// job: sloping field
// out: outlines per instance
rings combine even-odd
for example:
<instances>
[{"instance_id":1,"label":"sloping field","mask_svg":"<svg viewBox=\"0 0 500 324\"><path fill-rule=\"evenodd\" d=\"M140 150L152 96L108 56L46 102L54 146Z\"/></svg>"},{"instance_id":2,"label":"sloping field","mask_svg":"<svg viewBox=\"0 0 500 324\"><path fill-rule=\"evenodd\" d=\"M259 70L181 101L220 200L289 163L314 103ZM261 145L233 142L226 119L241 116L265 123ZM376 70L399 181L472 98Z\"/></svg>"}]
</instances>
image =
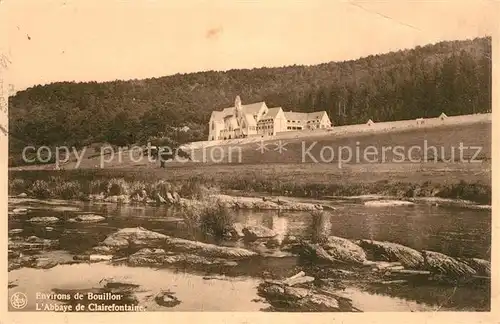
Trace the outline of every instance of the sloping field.
<instances>
[{"instance_id":1,"label":"sloping field","mask_svg":"<svg viewBox=\"0 0 500 324\"><path fill-rule=\"evenodd\" d=\"M255 164L278 163L334 163L338 165L368 163L437 162L467 163L477 161L491 160L491 122L475 123L476 124L444 126L422 129L413 129L404 131L369 134L348 134L342 135L330 134L314 137L283 139L271 139L250 143L218 145L190 151L193 161L211 163L234 163Z\"/></svg>"},{"instance_id":2,"label":"sloping field","mask_svg":"<svg viewBox=\"0 0 500 324\"><path fill-rule=\"evenodd\" d=\"M481 162L491 162L491 121L472 124L448 126L392 132L385 132L370 134L325 134L313 137L282 139L272 139L262 142L212 146L204 149L195 149L189 152L193 161L181 162L167 162L167 169L184 169L188 172L194 172L214 164L219 168L230 170L229 163L240 168L262 169L265 165L274 164L266 168L284 168L284 164L296 165L292 169L324 170L350 167L356 169L362 168L366 171L372 171L370 164L392 165L401 164L425 165L434 168L431 164L454 165L469 164L472 169ZM103 156L89 148L84 152L84 156L78 166L72 153L72 161L63 165L63 170L80 169L95 169L101 166L106 169L159 169L159 162L150 162L146 156L141 157L138 153L132 154L128 151ZM14 168L10 170L53 170L55 165L34 165Z\"/></svg>"}]
</instances>

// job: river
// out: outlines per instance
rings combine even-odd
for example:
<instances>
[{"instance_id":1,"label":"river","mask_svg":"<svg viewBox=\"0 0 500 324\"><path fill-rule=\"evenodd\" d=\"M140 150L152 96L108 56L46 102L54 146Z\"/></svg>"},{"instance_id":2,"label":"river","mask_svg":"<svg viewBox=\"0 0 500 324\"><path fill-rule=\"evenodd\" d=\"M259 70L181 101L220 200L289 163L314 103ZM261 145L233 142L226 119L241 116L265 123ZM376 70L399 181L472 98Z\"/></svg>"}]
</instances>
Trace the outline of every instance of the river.
<instances>
[{"instance_id":1,"label":"river","mask_svg":"<svg viewBox=\"0 0 500 324\"><path fill-rule=\"evenodd\" d=\"M251 311L266 310L267 304L257 297L256 286L268 273L289 275L297 265L296 257L272 252L250 262L242 262L236 268L217 273L192 269L160 269L118 266L105 263L85 264L62 264L50 269L19 268L9 272L10 293L21 291L30 296L35 296L37 292L49 292L55 289L90 289L97 286L103 278L112 276L125 277L137 283L147 292L162 289L168 289L175 292L181 303L168 311ZM410 207L366 207L361 200L339 200L324 202L335 208L330 219L331 235L352 239L368 239L395 242L420 250L430 250L457 257L472 257L490 260L491 222L491 211L417 204ZM9 198L9 230L20 229L24 231L9 236L36 237L59 240L58 251L51 251L47 257L64 258L87 251L118 229L139 226L171 236L193 239L191 232L184 222L182 216L174 209L163 206L135 206L119 204ZM343 293L353 300L353 305L364 311L489 310L489 287L462 287L406 286L386 287L359 285L347 283ZM239 210L234 212L237 221L246 225L257 224L266 226L281 234L299 237L311 236L312 224L310 215L305 212L288 212ZM64 221L83 213L92 213L105 216L105 221L82 225ZM36 225L26 221L35 216L57 216L61 222L48 225ZM146 299L142 302L152 311L165 309ZM26 208L27 214L12 214L13 209ZM34 304L29 304L25 310L34 310ZM229 242L217 242L226 245L235 245Z\"/></svg>"}]
</instances>

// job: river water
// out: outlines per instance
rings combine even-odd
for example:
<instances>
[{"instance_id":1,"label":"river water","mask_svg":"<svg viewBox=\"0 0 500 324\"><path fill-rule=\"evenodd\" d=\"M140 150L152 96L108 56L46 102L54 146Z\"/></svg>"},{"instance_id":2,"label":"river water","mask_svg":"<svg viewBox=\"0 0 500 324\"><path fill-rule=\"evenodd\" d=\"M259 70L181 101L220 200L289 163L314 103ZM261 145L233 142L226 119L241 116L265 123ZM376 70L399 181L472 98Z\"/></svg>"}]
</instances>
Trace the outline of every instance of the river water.
<instances>
[{"instance_id":1,"label":"river water","mask_svg":"<svg viewBox=\"0 0 500 324\"><path fill-rule=\"evenodd\" d=\"M48 270L25 268L9 271L10 293L21 291L32 297L38 292L49 292L54 289L88 289L94 287L105 277L126 277L136 282L148 292L160 289L174 290L181 303L168 311L252 311L265 310L267 306L263 301L257 300L256 286L267 273L289 275L297 265L297 258L289 256L269 253L267 257L240 264L230 272L206 274L199 270L136 268L112 265L105 263L60 265ZM456 257L474 257L490 260L491 211L448 207L440 207L423 204L407 207L365 207L362 201L348 200L324 201L335 208L330 219L331 235L352 239L369 239L395 242L420 250L432 250ZM177 211L163 206L135 206L101 203L75 202L53 200L45 201L29 199L9 198L9 229L23 229L17 236L46 238L59 240L59 250L52 252L63 258L85 252L106 238L110 234L121 228L141 226L147 229L173 236L193 239L191 232ZM431 286L363 287L348 284L342 293L352 299L355 306L365 311L474 310L487 310L489 306L489 287L435 287ZM237 221L247 225L264 225L281 234L302 237L310 236L313 229L312 218L306 212L289 212L234 210ZM103 222L87 224L68 223L63 221L83 213L94 213L107 217ZM38 216L56 216L62 221L49 225L36 225L29 223L27 219ZM13 208L27 208L29 213L23 215L11 215ZM152 302L145 302L149 310L166 310ZM25 310L34 310L34 304L29 304ZM226 241L218 244L231 244Z\"/></svg>"}]
</instances>

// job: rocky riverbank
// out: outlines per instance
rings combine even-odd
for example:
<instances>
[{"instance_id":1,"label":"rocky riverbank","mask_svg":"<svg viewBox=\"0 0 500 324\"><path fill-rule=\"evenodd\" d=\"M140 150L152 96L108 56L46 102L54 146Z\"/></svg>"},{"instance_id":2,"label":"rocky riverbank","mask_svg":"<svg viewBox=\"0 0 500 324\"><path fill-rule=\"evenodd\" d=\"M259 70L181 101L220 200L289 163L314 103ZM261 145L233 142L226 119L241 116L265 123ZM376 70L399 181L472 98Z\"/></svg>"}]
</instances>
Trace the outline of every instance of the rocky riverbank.
<instances>
[{"instance_id":1,"label":"rocky riverbank","mask_svg":"<svg viewBox=\"0 0 500 324\"><path fill-rule=\"evenodd\" d=\"M241 242L240 246L224 246L174 237L139 227L121 229L109 235L102 241L83 254L73 255L59 252L59 241L33 237L23 238L12 230L9 239L9 271L23 267L48 269L64 264L102 262L133 267L178 268L217 273L229 273L240 265L262 258L272 258L283 257L275 252L280 251L300 259L302 275L290 278L263 279L258 288L259 295L276 310L321 311L359 311L341 292L346 283L371 281L386 284L398 284L441 285L446 284L475 285L489 282L491 267L489 261L475 258L457 258L432 251L420 251L395 243L362 239L353 240L332 236L318 242L287 236L283 237L264 226L234 224L232 242ZM172 294L167 293L167 304L175 301Z\"/></svg>"}]
</instances>

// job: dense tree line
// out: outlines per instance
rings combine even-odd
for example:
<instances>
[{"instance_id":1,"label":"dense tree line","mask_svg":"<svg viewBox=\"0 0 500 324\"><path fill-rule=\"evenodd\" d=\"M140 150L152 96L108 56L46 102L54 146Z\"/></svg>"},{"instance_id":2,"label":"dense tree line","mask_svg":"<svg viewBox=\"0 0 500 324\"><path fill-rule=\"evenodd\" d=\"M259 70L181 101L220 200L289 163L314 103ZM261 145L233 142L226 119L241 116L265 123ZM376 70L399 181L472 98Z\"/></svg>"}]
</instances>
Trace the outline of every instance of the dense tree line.
<instances>
[{"instance_id":1,"label":"dense tree line","mask_svg":"<svg viewBox=\"0 0 500 324\"><path fill-rule=\"evenodd\" d=\"M208 131L207 125L211 110L232 106L236 95L240 95L244 104L263 100L270 106L281 106L284 110L305 111L326 110L335 125L363 123L369 119L381 121L437 116L442 112L453 115L491 111L491 37L470 40L446 42L343 62L334 62L316 65L234 70L223 72L210 71L139 80L82 83L64 82L36 86L20 92L9 98L9 118L10 148L13 152L25 145L74 145L80 147L95 142L107 142L117 145L143 143L152 137L166 136L180 143L196 140L204 140ZM189 126L189 132L178 131L179 126Z\"/></svg>"}]
</instances>

